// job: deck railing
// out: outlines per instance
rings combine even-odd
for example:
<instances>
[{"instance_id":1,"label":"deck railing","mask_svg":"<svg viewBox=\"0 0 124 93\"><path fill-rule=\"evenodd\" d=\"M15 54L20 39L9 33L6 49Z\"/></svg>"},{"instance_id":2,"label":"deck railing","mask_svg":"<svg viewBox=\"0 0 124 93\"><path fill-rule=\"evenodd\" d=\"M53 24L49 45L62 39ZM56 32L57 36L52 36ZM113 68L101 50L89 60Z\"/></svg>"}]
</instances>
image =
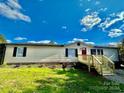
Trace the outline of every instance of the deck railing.
<instances>
[{"instance_id":1,"label":"deck railing","mask_svg":"<svg viewBox=\"0 0 124 93\"><path fill-rule=\"evenodd\" d=\"M114 74L115 68L114 62L104 55L101 57L103 57L103 61L105 66L108 67L109 67L109 68Z\"/></svg>"},{"instance_id":2,"label":"deck railing","mask_svg":"<svg viewBox=\"0 0 124 93\"><path fill-rule=\"evenodd\" d=\"M115 66L113 61L104 55L78 55L78 60L82 63L87 65L89 69L89 72L92 65L93 66L97 72L101 75L105 74L107 70L112 72L109 73L114 73L115 69Z\"/></svg>"},{"instance_id":3,"label":"deck railing","mask_svg":"<svg viewBox=\"0 0 124 93\"><path fill-rule=\"evenodd\" d=\"M78 60L83 63L87 65L88 67L89 73L90 71L90 69L92 65L92 56L90 55L78 55Z\"/></svg>"},{"instance_id":4,"label":"deck railing","mask_svg":"<svg viewBox=\"0 0 124 93\"><path fill-rule=\"evenodd\" d=\"M94 67L101 76L103 73L102 66L104 65L102 63L96 56L92 55L93 61L93 65Z\"/></svg>"}]
</instances>

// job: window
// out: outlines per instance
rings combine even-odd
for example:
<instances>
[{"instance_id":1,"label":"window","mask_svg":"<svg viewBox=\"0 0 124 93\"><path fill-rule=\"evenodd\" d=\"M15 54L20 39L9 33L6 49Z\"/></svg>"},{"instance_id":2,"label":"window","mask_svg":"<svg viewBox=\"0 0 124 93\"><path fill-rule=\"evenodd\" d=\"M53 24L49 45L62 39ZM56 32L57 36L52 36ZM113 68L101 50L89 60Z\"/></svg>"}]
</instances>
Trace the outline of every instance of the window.
<instances>
[{"instance_id":1,"label":"window","mask_svg":"<svg viewBox=\"0 0 124 93\"><path fill-rule=\"evenodd\" d=\"M101 55L103 55L103 49L101 49Z\"/></svg>"},{"instance_id":2,"label":"window","mask_svg":"<svg viewBox=\"0 0 124 93\"><path fill-rule=\"evenodd\" d=\"M19 57L23 57L23 52L24 48L17 48L16 56Z\"/></svg>"},{"instance_id":3,"label":"window","mask_svg":"<svg viewBox=\"0 0 124 93\"><path fill-rule=\"evenodd\" d=\"M66 48L65 51L65 56L68 57L78 57L78 50L76 49L70 49Z\"/></svg>"},{"instance_id":4,"label":"window","mask_svg":"<svg viewBox=\"0 0 124 93\"><path fill-rule=\"evenodd\" d=\"M96 49L91 49L91 55L96 55Z\"/></svg>"},{"instance_id":5,"label":"window","mask_svg":"<svg viewBox=\"0 0 124 93\"><path fill-rule=\"evenodd\" d=\"M97 54L100 55L101 55L100 49L97 49Z\"/></svg>"},{"instance_id":6,"label":"window","mask_svg":"<svg viewBox=\"0 0 124 93\"><path fill-rule=\"evenodd\" d=\"M91 49L91 55L103 55L103 49Z\"/></svg>"},{"instance_id":7,"label":"window","mask_svg":"<svg viewBox=\"0 0 124 93\"><path fill-rule=\"evenodd\" d=\"M26 52L27 48L25 47L14 47L13 56L14 57L25 57L26 56Z\"/></svg>"},{"instance_id":8,"label":"window","mask_svg":"<svg viewBox=\"0 0 124 93\"><path fill-rule=\"evenodd\" d=\"M99 55L103 55L103 49L97 49L97 54Z\"/></svg>"},{"instance_id":9,"label":"window","mask_svg":"<svg viewBox=\"0 0 124 93\"><path fill-rule=\"evenodd\" d=\"M80 46L80 42L79 43L78 41L77 46Z\"/></svg>"}]
</instances>

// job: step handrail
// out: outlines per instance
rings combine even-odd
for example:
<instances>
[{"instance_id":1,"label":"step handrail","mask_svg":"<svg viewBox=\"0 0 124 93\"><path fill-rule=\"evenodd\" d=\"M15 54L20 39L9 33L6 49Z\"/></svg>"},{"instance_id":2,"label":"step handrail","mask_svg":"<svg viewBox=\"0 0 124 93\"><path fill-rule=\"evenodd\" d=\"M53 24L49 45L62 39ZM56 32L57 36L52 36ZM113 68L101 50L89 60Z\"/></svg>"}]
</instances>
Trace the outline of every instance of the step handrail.
<instances>
[{"instance_id":1,"label":"step handrail","mask_svg":"<svg viewBox=\"0 0 124 93\"><path fill-rule=\"evenodd\" d=\"M115 63L110 59L104 55L103 54L103 58L104 58L109 61L105 61L108 63L107 65L108 65L111 70L112 68L112 70L114 74L115 68ZM112 66L112 67L109 65L109 62ZM104 61L104 63L105 63L105 62Z\"/></svg>"},{"instance_id":2,"label":"step handrail","mask_svg":"<svg viewBox=\"0 0 124 93\"><path fill-rule=\"evenodd\" d=\"M107 59L108 61L109 59L109 63L110 61L113 65L114 63L114 62L104 55L102 56Z\"/></svg>"},{"instance_id":3,"label":"step handrail","mask_svg":"<svg viewBox=\"0 0 124 93\"><path fill-rule=\"evenodd\" d=\"M84 55L78 54L78 61L88 66L89 73L90 71L91 65L90 61L92 60L92 56L90 55Z\"/></svg>"},{"instance_id":4,"label":"step handrail","mask_svg":"<svg viewBox=\"0 0 124 93\"><path fill-rule=\"evenodd\" d=\"M100 60L96 57L93 55L92 54L93 59L92 62L93 60L93 65L98 73L102 75L103 75L102 62L100 62ZM94 61L95 58L96 61ZM97 63L98 63L98 64L97 65Z\"/></svg>"},{"instance_id":5,"label":"step handrail","mask_svg":"<svg viewBox=\"0 0 124 93\"><path fill-rule=\"evenodd\" d=\"M96 57L93 55L92 55L97 61L98 63L102 65L102 61L101 63L100 60Z\"/></svg>"}]
</instances>

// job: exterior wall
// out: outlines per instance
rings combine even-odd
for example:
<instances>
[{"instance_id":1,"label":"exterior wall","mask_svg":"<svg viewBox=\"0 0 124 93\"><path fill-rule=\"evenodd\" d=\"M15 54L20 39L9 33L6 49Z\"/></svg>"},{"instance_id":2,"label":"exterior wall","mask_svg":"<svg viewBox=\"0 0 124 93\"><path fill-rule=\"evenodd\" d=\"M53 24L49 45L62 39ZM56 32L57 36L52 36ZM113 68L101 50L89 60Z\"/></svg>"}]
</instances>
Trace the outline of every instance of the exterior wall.
<instances>
[{"instance_id":1,"label":"exterior wall","mask_svg":"<svg viewBox=\"0 0 124 93\"><path fill-rule=\"evenodd\" d=\"M119 61L118 54L119 56L118 52L118 49L114 48L94 48L91 46L87 46L83 44L80 44L80 46L77 46L77 43L74 43L74 44L66 46L64 47L67 48L73 48L78 49L78 53L79 55L82 54L81 50L82 48L86 48L87 55L91 55L91 49L103 49L103 54L109 58L113 61Z\"/></svg>"},{"instance_id":2,"label":"exterior wall","mask_svg":"<svg viewBox=\"0 0 124 93\"><path fill-rule=\"evenodd\" d=\"M75 44L66 45L65 47L53 46L36 46L32 45L34 46L29 45L25 46L27 45L7 45L6 48L5 56L4 61L6 63L39 63L50 62L48 63L53 62L61 62L59 63L66 62L77 62L77 57L72 58L66 57L65 56L65 50L66 48L71 49L69 48L78 49L78 53L79 55L82 54L82 48L86 48L87 55L91 55L91 49L103 49L103 51L104 55L108 57L113 61L119 61L118 56L118 50L113 48L114 49L106 48L95 48L88 46L85 45L81 43L80 46L77 46L77 43L73 43ZM27 50L26 57L13 57L13 53L14 47L27 47Z\"/></svg>"},{"instance_id":3,"label":"exterior wall","mask_svg":"<svg viewBox=\"0 0 124 93\"><path fill-rule=\"evenodd\" d=\"M90 50L93 49L103 49L103 54L109 58L113 61L119 61L118 54L119 56L118 51L118 49L114 48L116 49L112 48L114 49L110 48L89 48L89 52L90 56L91 54Z\"/></svg>"},{"instance_id":4,"label":"exterior wall","mask_svg":"<svg viewBox=\"0 0 124 93\"><path fill-rule=\"evenodd\" d=\"M87 55L90 55L89 47L82 44L79 45L81 46L77 46L77 44L75 42L74 44L65 46L65 48L71 48L78 49L78 54L81 55L82 53L81 49L82 51L82 48L86 48Z\"/></svg>"},{"instance_id":5,"label":"exterior wall","mask_svg":"<svg viewBox=\"0 0 124 93\"><path fill-rule=\"evenodd\" d=\"M65 51L63 47L59 47L53 46L55 47L49 46L19 46L11 45L7 45L6 50L4 62L9 63L34 63L49 62L73 62L76 60L72 60L65 57ZM27 50L26 57L13 57L13 51L14 47L27 47Z\"/></svg>"},{"instance_id":6,"label":"exterior wall","mask_svg":"<svg viewBox=\"0 0 124 93\"><path fill-rule=\"evenodd\" d=\"M119 59L118 54L119 56L118 51L118 49L103 49L104 55L108 57L113 61L119 61Z\"/></svg>"}]
</instances>

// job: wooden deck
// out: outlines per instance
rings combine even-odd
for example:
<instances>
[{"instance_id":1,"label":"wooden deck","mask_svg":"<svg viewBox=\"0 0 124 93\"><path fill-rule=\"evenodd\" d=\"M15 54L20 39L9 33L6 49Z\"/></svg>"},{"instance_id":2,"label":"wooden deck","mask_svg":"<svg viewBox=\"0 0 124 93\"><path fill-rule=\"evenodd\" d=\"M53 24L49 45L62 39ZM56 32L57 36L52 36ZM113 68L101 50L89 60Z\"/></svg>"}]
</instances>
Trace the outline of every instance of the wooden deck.
<instances>
[{"instance_id":1,"label":"wooden deck","mask_svg":"<svg viewBox=\"0 0 124 93\"><path fill-rule=\"evenodd\" d=\"M95 56L97 55L78 55L78 61L83 64L86 64L88 67L90 73L90 71L91 67L94 67L97 72L101 75L113 75L114 73L115 68L114 63L114 62L107 57L103 55Z\"/></svg>"}]
</instances>

